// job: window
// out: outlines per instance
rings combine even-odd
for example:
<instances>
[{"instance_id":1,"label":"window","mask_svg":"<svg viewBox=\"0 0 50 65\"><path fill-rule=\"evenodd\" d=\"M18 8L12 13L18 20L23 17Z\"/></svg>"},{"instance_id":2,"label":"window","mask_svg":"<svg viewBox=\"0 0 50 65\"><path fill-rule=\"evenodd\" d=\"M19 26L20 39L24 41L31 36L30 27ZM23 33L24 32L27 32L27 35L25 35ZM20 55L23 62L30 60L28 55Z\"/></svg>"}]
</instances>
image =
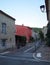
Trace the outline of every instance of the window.
<instances>
[{"instance_id":1,"label":"window","mask_svg":"<svg viewBox=\"0 0 50 65\"><path fill-rule=\"evenodd\" d=\"M2 42L2 46L5 46L6 42L6 39L2 39L1 42Z\"/></svg>"},{"instance_id":2,"label":"window","mask_svg":"<svg viewBox=\"0 0 50 65\"><path fill-rule=\"evenodd\" d=\"M2 33L6 34L6 23L2 23Z\"/></svg>"}]
</instances>

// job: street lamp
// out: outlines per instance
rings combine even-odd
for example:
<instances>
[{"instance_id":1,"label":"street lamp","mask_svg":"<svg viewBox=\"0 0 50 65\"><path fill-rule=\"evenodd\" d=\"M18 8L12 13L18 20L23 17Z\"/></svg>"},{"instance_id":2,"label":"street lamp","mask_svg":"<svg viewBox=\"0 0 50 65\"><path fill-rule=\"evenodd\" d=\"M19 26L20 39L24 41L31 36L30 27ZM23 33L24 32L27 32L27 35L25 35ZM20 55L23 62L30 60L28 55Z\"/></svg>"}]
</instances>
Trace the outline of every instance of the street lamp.
<instances>
[{"instance_id":1,"label":"street lamp","mask_svg":"<svg viewBox=\"0 0 50 65\"><path fill-rule=\"evenodd\" d=\"M48 21L47 28L47 36L46 34L47 38L47 45L50 46L50 21L48 18L49 23ZM46 5L48 7L45 8L45 5L41 5L40 8L43 13L45 12L45 9L47 10L47 16L49 18L49 13L48 13L49 11L50 12L49 10L48 12L49 7L50 9L50 6ZM48 0L46 0L46 1L47 1ZM48 4L49 4L49 3L48 2ZM48 8L48 9L47 9L47 8Z\"/></svg>"},{"instance_id":2,"label":"street lamp","mask_svg":"<svg viewBox=\"0 0 50 65\"><path fill-rule=\"evenodd\" d=\"M41 5L40 8L43 13L45 12L45 5Z\"/></svg>"}]
</instances>

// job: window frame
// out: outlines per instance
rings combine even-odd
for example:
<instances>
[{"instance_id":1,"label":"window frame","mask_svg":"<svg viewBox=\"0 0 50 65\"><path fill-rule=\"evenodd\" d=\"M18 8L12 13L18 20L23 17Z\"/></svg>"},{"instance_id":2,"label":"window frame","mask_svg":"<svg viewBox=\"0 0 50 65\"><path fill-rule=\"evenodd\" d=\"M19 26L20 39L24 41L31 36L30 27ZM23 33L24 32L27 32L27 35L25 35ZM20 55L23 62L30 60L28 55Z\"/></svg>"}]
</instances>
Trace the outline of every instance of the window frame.
<instances>
[{"instance_id":1,"label":"window frame","mask_svg":"<svg viewBox=\"0 0 50 65\"><path fill-rule=\"evenodd\" d=\"M6 23L2 23L2 33L6 34Z\"/></svg>"},{"instance_id":2,"label":"window frame","mask_svg":"<svg viewBox=\"0 0 50 65\"><path fill-rule=\"evenodd\" d=\"M2 47L5 47L6 45L6 39L1 39L1 43Z\"/></svg>"}]
</instances>

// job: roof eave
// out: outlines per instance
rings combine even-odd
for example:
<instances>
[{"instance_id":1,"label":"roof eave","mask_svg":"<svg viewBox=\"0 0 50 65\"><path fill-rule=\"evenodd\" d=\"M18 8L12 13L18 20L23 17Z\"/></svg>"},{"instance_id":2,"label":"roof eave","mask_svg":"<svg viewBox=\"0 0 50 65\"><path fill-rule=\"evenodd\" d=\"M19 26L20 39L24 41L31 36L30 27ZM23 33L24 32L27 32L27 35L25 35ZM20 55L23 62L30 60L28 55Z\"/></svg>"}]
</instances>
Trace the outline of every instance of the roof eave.
<instances>
[{"instance_id":1,"label":"roof eave","mask_svg":"<svg viewBox=\"0 0 50 65\"><path fill-rule=\"evenodd\" d=\"M14 20L15 22L16 19L6 13L1 10L0 9L0 13L1 13Z\"/></svg>"}]
</instances>

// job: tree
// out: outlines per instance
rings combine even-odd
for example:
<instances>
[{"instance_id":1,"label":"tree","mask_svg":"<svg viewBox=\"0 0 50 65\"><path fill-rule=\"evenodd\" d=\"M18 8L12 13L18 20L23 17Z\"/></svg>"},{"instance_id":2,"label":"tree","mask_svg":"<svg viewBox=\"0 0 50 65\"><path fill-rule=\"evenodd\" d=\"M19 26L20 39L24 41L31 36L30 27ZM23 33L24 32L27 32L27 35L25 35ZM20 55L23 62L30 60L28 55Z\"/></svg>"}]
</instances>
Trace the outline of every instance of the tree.
<instances>
[{"instance_id":1,"label":"tree","mask_svg":"<svg viewBox=\"0 0 50 65\"><path fill-rule=\"evenodd\" d=\"M43 41L44 39L44 35L42 31L40 31L39 34L41 40Z\"/></svg>"},{"instance_id":2,"label":"tree","mask_svg":"<svg viewBox=\"0 0 50 65\"><path fill-rule=\"evenodd\" d=\"M31 35L30 38L30 42L34 42L35 40Z\"/></svg>"}]
</instances>

